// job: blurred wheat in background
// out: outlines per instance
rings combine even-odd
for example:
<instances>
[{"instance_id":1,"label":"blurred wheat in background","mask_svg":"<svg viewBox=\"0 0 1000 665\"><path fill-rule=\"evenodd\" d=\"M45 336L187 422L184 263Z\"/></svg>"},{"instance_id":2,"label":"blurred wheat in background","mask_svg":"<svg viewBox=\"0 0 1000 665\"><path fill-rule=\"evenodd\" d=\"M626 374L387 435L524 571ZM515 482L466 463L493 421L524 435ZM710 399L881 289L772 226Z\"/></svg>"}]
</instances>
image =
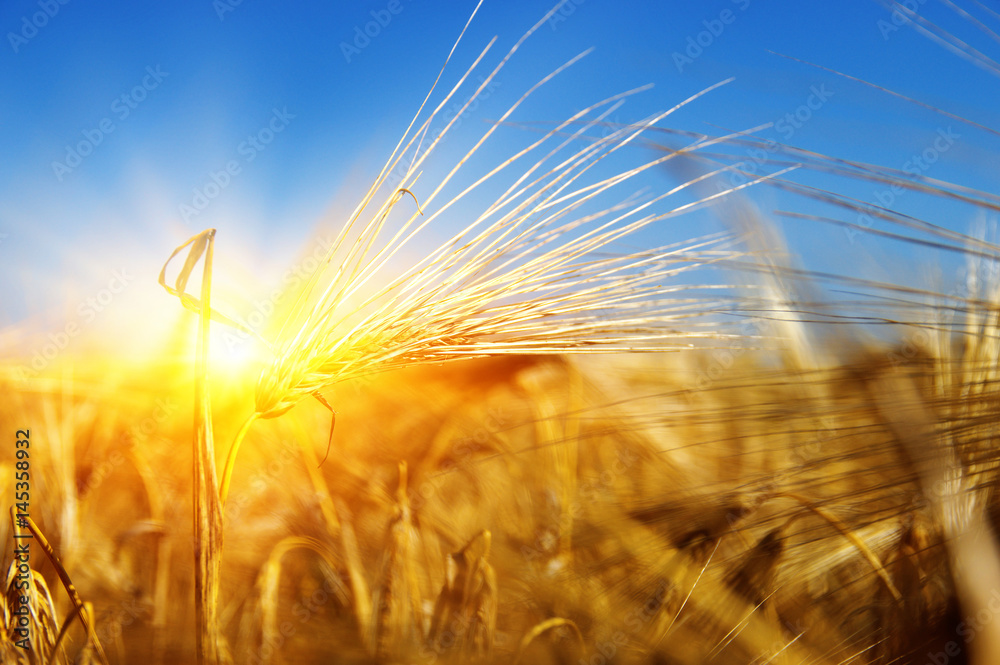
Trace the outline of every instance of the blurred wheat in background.
<instances>
[{"instance_id":1,"label":"blurred wheat in background","mask_svg":"<svg viewBox=\"0 0 1000 665\"><path fill-rule=\"evenodd\" d=\"M198 356L191 355L189 320L155 359L133 364L96 351L62 356L42 371L25 374L23 357L5 363L4 423L31 423L32 518L4 521L1 662L420 663L992 663L1000 659L1000 555L993 535L1000 519L996 455L1000 253L991 224L1000 205L996 194L928 177L921 169L879 167L727 130L711 135L671 128L672 114L718 92L724 81L636 123L611 120L633 90L589 104L560 124L528 125L521 107L583 57L571 57L472 136L457 133L458 118L487 94L498 74L566 3L556 6L500 57L491 42L455 74L452 54L387 161L314 267L279 308L281 324L263 337L211 293L231 239L210 229L195 235L171 254L159 281L198 320ZM844 228L849 236L916 246L965 261L964 284L933 286L842 263L838 272L803 267L752 197L761 188L794 194L802 207L777 213L782 219ZM984 221L968 234L884 205L874 206L812 179L818 175L965 205ZM268 359L254 369L213 366L209 330L216 327L257 339ZM1000 64L911 9L893 3L893 15L981 69L1000 74ZM650 244L685 213L713 209L730 231ZM944 4L995 44L997 13L977 3L967 9ZM950 122L935 151L959 134L997 132L944 109L928 108ZM0 448L0 494L13 497L20 455ZM504 129L536 137L520 148L482 158ZM649 173L680 182L644 192L635 183ZM444 141L465 142L457 160L440 165ZM10 544L30 538L34 549L27 569ZM890 103L929 106L870 83ZM436 249L424 250L439 228L450 229ZM30 650L15 645L24 625L32 637Z\"/></svg>"}]
</instances>

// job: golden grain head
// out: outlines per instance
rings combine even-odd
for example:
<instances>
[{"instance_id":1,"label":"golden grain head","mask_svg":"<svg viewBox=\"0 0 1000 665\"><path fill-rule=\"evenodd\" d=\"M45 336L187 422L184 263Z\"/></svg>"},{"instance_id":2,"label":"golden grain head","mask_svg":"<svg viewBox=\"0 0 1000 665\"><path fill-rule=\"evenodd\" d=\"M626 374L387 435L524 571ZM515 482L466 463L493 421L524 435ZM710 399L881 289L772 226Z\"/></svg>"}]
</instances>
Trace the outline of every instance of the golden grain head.
<instances>
[{"instance_id":1,"label":"golden grain head","mask_svg":"<svg viewBox=\"0 0 1000 665\"><path fill-rule=\"evenodd\" d=\"M574 115L487 173L467 178L473 182L441 205L436 200L468 162L538 86L519 98L438 183L418 184L419 172L453 125L449 122L437 137L427 134L443 106L458 94L454 87L428 115L420 110L380 174L340 232L327 257L311 277L274 343L275 358L258 379L255 410L265 418L283 413L301 399L336 382L395 368L493 355L674 350L689 347L691 338L721 338L720 326L700 327L694 320L711 314L720 305L709 293L721 285L685 283L683 274L736 255L723 234L630 253L616 252L615 247L645 229L726 194L718 192L694 203L671 205L672 197L696 185L700 178L657 195L636 199L627 189L638 177L688 151L663 155L607 176L597 168L603 159L629 148L672 112L708 91L694 95L667 112L595 136L609 110L624 94L604 100ZM419 244L432 224L448 222L450 210L486 184L499 182L508 177L508 188L475 217L460 224L464 229L428 254ZM399 211L404 192L420 202L400 224L389 225L389 216ZM465 103L471 103L517 49L519 41ZM406 250L425 254L422 259L400 268L392 262ZM403 166L404 173L398 182L390 182L389 174ZM545 83L576 58L537 85ZM689 150L712 144L704 141Z\"/></svg>"}]
</instances>

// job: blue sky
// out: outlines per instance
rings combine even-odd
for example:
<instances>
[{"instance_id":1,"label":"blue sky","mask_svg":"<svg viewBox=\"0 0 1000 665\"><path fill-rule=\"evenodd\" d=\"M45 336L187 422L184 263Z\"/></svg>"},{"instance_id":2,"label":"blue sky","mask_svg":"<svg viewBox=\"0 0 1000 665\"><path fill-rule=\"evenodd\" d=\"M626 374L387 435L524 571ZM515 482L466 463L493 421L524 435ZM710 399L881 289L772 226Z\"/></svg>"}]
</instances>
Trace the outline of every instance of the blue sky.
<instances>
[{"instance_id":1,"label":"blue sky","mask_svg":"<svg viewBox=\"0 0 1000 665\"><path fill-rule=\"evenodd\" d=\"M12 1L0 5L0 202L0 278L6 288L0 306L0 327L26 322L59 330L67 318L80 317L78 303L108 287L117 269L135 277L127 297L115 304L124 318L133 300L173 309L177 303L158 291L154 279L170 250L204 227L218 227L217 279L249 302L278 283L283 273L339 222L375 174L430 86L475 3L409 0L339 3L198 1L185 3ZM872 90L775 55L776 51L843 71L994 127L1000 127L997 79L935 45L909 25L895 26L889 9L872 0L822 4L756 0L708 0L698 3L568 0L554 19L543 25L503 71L496 95L482 104L468 124L494 119L528 86L583 49L596 49L521 110L518 120L554 121L611 94L652 82L654 89L630 99L613 119L623 122L639 119L731 76L736 80L666 119L665 127L708 133L749 129L793 114L823 84L831 93L790 136L773 127L760 135L824 153L898 168L932 142L938 130L955 124L960 137L926 175L998 192L998 139ZM452 83L494 34L496 59L555 3L485 1L443 79ZM799 224L784 227L804 263L820 270L852 261L911 269L915 255L873 241L843 245L844 231ZM920 14L949 28L989 54L998 51L987 34L934 0L914 1ZM913 196L896 202L952 228L967 230L974 213ZM695 236L718 227L705 213L671 222L679 236ZM202 212L184 219L183 210L213 180L227 182ZM870 200L873 185L818 178L814 182ZM760 189L751 195L763 211L789 206L775 193ZM671 186L675 176L665 170L646 185Z\"/></svg>"}]
</instances>

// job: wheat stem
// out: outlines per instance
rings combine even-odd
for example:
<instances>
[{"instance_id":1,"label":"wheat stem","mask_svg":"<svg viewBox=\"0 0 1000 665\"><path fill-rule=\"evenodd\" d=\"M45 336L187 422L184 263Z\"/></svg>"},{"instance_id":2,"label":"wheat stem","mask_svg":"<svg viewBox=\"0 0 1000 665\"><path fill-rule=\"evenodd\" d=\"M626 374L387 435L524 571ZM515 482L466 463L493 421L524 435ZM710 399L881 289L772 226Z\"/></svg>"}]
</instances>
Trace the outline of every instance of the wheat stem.
<instances>
[{"instance_id":1,"label":"wheat stem","mask_svg":"<svg viewBox=\"0 0 1000 665\"><path fill-rule=\"evenodd\" d=\"M208 229L194 236L174 251L161 271L158 282L169 292L179 297L183 305L199 314L199 322L194 391L193 482L193 515L195 574L195 628L197 659L198 665L215 665L220 662L220 646L221 634L218 623L218 597L222 544L222 516L215 462L210 398L208 390L209 367L208 358L210 320L226 320L212 310L210 301L215 229ZM170 261L185 248L191 247L173 288L166 284L165 272ZM184 289L198 261L204 255L200 299L189 296Z\"/></svg>"},{"instance_id":2,"label":"wheat stem","mask_svg":"<svg viewBox=\"0 0 1000 665\"><path fill-rule=\"evenodd\" d=\"M219 496L220 504L224 507L228 494L236 458L240 447L247 433L254 422L260 418L261 414L255 411L243 424L234 439L228 452L221 480L219 491Z\"/></svg>"}]
</instances>

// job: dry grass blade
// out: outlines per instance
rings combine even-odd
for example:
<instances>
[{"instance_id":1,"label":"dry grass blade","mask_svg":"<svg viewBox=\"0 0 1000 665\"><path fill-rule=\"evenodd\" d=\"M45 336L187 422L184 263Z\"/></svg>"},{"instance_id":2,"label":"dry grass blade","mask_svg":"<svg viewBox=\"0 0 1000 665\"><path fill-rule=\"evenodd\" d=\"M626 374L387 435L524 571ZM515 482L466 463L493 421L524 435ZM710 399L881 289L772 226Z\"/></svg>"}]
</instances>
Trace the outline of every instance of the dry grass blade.
<instances>
[{"instance_id":1,"label":"dry grass blade","mask_svg":"<svg viewBox=\"0 0 1000 665\"><path fill-rule=\"evenodd\" d=\"M93 617L93 610L91 604L86 602L81 605L74 607L66 618L57 636L52 649L53 654L49 664L53 664L56 662L58 650L73 620L80 616L83 622L82 616L85 612L89 617Z\"/></svg>"},{"instance_id":2,"label":"dry grass blade","mask_svg":"<svg viewBox=\"0 0 1000 665\"><path fill-rule=\"evenodd\" d=\"M1000 63L973 47L960 38L936 24L909 7L894 0L879 0L882 4L899 12L913 25L914 29L942 47L964 59L983 70L995 76L1000 76ZM965 12L960 10L947 0L941 2L953 10L968 21L969 15Z\"/></svg>"},{"instance_id":3,"label":"dry grass blade","mask_svg":"<svg viewBox=\"0 0 1000 665\"><path fill-rule=\"evenodd\" d=\"M70 577L56 554L44 535L31 518L27 516L15 518L15 512L13 506L10 511L12 523L17 520L16 525L22 525L28 529L43 551L56 572L66 591L75 609L74 615L78 616L87 634L89 642L96 652L101 663L108 665L108 661L101 644L96 634L91 614L86 608Z\"/></svg>"},{"instance_id":4,"label":"dry grass blade","mask_svg":"<svg viewBox=\"0 0 1000 665\"><path fill-rule=\"evenodd\" d=\"M959 115L941 109L921 101L851 75L798 58L784 54L775 53L781 57L827 72L872 88L884 93L950 118L994 135L1000 136L1000 131L970 120Z\"/></svg>"},{"instance_id":5,"label":"dry grass blade","mask_svg":"<svg viewBox=\"0 0 1000 665\"><path fill-rule=\"evenodd\" d=\"M161 271L159 282L168 292L179 297L184 306L198 312L199 318L196 370L195 374L193 458L193 486L195 582L195 619L198 662L216 665L226 659L218 617L218 592L223 539L222 526L223 521L216 473L211 408L207 384L209 374L208 361L209 323L212 318L231 323L220 315L213 314L210 301L215 229L209 229L193 237L175 250ZM189 246L191 247L173 289L165 283L166 267L175 256ZM204 255L200 300L189 296L185 291L187 283L198 261Z\"/></svg>"}]
</instances>

